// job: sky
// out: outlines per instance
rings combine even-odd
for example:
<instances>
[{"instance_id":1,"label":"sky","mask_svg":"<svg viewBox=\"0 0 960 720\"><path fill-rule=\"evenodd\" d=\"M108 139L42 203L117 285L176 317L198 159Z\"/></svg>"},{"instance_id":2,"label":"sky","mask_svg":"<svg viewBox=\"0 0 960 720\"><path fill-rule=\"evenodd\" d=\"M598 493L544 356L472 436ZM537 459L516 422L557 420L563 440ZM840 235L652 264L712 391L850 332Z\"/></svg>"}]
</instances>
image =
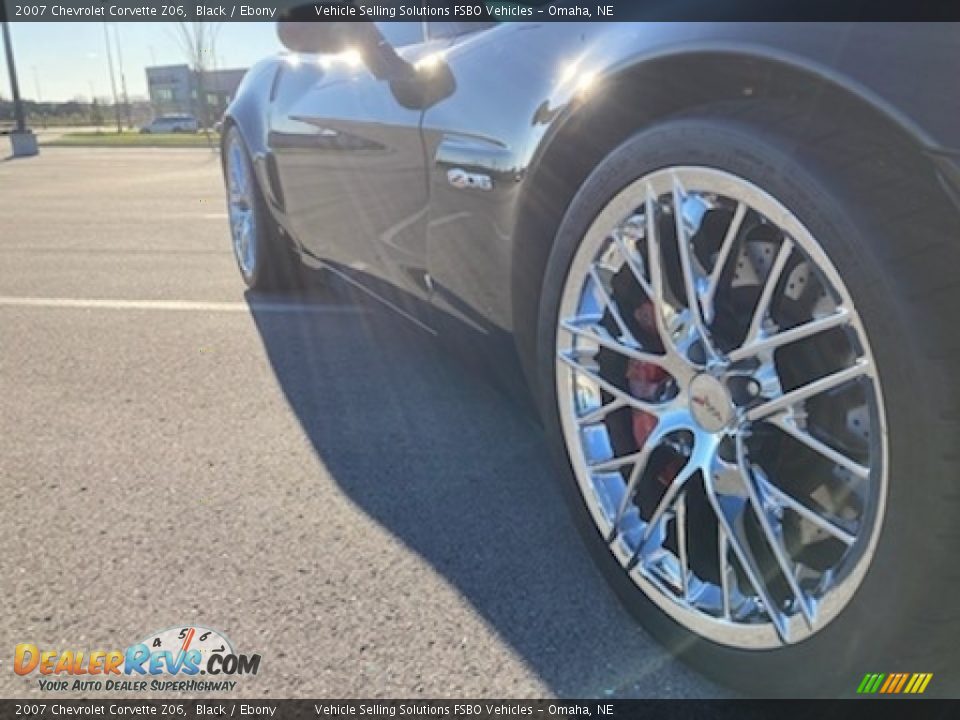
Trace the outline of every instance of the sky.
<instances>
[{"instance_id":1,"label":"sky","mask_svg":"<svg viewBox=\"0 0 960 720\"><path fill-rule=\"evenodd\" d=\"M10 27L21 94L26 99L48 101L65 101L80 97L88 100L92 97L109 98L111 90L103 22L52 22L36 23L14 22ZM120 85L116 38L118 39L129 98L148 98L144 67L151 65L174 64L188 62L177 40L176 23L123 23L107 23L111 39L119 93ZM259 59L280 50L274 23L222 23L216 41L217 68L248 67ZM0 54L0 96L11 97L6 65Z\"/></svg>"}]
</instances>

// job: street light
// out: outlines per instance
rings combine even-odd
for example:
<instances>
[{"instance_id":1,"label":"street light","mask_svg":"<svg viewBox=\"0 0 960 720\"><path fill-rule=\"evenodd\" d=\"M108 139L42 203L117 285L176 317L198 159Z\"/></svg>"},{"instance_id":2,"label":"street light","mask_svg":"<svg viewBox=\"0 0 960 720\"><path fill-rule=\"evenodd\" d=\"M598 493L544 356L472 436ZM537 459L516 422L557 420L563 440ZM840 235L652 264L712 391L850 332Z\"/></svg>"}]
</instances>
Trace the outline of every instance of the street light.
<instances>
[{"instance_id":1,"label":"street light","mask_svg":"<svg viewBox=\"0 0 960 720\"><path fill-rule=\"evenodd\" d=\"M106 21L103 25L106 48L111 85L117 129L118 134L122 133L122 125L114 71L112 54L108 30Z\"/></svg>"},{"instance_id":2,"label":"street light","mask_svg":"<svg viewBox=\"0 0 960 720\"><path fill-rule=\"evenodd\" d=\"M36 93L36 101L40 115L42 125L45 130L47 127L47 121L46 114L43 109L43 104L41 88L39 78L39 76L36 65L31 65Z\"/></svg>"},{"instance_id":3,"label":"street light","mask_svg":"<svg viewBox=\"0 0 960 720\"><path fill-rule=\"evenodd\" d=\"M132 126L131 111L123 64L122 47L119 31L119 25L114 24L114 40L116 45L118 64L121 82L121 90L123 98L125 115L128 128Z\"/></svg>"},{"instance_id":4,"label":"street light","mask_svg":"<svg viewBox=\"0 0 960 720\"><path fill-rule=\"evenodd\" d=\"M36 137L26 126L24 111L20 95L8 22L3 20L0 24L3 37L16 123L14 131L10 134L13 156L18 157L29 156L38 154L38 147Z\"/></svg>"}]
</instances>

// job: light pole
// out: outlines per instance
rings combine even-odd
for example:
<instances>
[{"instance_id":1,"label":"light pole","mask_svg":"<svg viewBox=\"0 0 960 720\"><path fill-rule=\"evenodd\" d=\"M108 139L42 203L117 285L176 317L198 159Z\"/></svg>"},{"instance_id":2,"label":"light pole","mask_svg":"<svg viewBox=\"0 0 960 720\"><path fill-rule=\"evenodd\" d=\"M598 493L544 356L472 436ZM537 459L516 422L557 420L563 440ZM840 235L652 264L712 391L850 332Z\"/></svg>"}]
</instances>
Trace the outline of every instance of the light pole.
<instances>
[{"instance_id":1,"label":"light pole","mask_svg":"<svg viewBox=\"0 0 960 720\"><path fill-rule=\"evenodd\" d=\"M32 65L31 68L33 76L35 86L36 98L36 103L42 103L42 97L41 86L39 81L39 77L36 65Z\"/></svg>"},{"instance_id":2,"label":"light pole","mask_svg":"<svg viewBox=\"0 0 960 720\"><path fill-rule=\"evenodd\" d=\"M106 21L103 24L106 48L111 85L117 129L118 134L122 133L122 124L116 86L109 35Z\"/></svg>"},{"instance_id":3,"label":"light pole","mask_svg":"<svg viewBox=\"0 0 960 720\"><path fill-rule=\"evenodd\" d=\"M30 156L38 154L38 149L36 137L26 126L24 111L20 95L8 22L4 20L1 24L8 70L16 124L14 131L10 134L13 154L14 157Z\"/></svg>"},{"instance_id":4,"label":"light pole","mask_svg":"<svg viewBox=\"0 0 960 720\"><path fill-rule=\"evenodd\" d=\"M114 40L116 44L118 60L118 64L121 81L121 86L124 104L124 109L128 128L132 127L131 112L123 65L122 52L122 47L119 32L119 26L114 23Z\"/></svg>"},{"instance_id":5,"label":"light pole","mask_svg":"<svg viewBox=\"0 0 960 720\"><path fill-rule=\"evenodd\" d=\"M42 95L40 83L36 65L31 65L35 86L36 96L36 100L41 119L44 129L47 127L47 122L46 115L42 108L43 101L42 100Z\"/></svg>"}]
</instances>

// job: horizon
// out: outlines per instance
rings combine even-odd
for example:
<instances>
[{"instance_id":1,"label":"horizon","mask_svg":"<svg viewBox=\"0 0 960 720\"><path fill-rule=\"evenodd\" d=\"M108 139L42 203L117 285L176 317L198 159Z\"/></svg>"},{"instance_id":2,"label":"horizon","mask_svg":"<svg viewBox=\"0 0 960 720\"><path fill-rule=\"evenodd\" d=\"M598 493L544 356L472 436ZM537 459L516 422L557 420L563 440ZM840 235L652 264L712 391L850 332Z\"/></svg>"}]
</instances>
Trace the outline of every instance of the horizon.
<instances>
[{"instance_id":1,"label":"horizon","mask_svg":"<svg viewBox=\"0 0 960 720\"><path fill-rule=\"evenodd\" d=\"M192 64L177 41L175 22L115 23L87 22L18 22L9 24L21 96L24 101L51 103L83 101L113 102L104 25L110 37L117 97L123 99L121 64L130 101L148 100L145 67ZM216 38L214 59L211 70L248 68L260 59L281 50L272 21L271 22L220 23ZM12 95L5 60L0 77L0 97L10 99ZM50 48L70 48L65 52L51 52Z\"/></svg>"}]
</instances>

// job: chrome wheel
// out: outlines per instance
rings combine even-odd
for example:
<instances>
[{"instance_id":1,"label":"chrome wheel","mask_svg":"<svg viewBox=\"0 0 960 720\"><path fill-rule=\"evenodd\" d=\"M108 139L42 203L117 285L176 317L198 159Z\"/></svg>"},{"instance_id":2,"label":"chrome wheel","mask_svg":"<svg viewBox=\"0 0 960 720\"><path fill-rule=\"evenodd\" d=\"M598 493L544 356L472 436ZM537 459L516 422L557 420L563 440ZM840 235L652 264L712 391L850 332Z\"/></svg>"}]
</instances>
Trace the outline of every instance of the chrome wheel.
<instances>
[{"instance_id":1,"label":"chrome wheel","mask_svg":"<svg viewBox=\"0 0 960 720\"><path fill-rule=\"evenodd\" d=\"M255 209L255 183L245 148L239 134L233 131L227 149L226 167L228 202L228 209L234 253L241 270L245 277L252 277L256 265L257 233Z\"/></svg>"},{"instance_id":2,"label":"chrome wheel","mask_svg":"<svg viewBox=\"0 0 960 720\"><path fill-rule=\"evenodd\" d=\"M750 181L716 169L675 166L647 175L620 192L596 217L573 258L562 291L557 333L557 398L565 443L580 489L594 522L630 578L653 602L690 631L718 643L739 648L770 648L800 641L828 625L851 599L872 559L882 521L886 493L887 443L881 390L866 334L847 289L820 244L786 207Z\"/></svg>"}]
</instances>

